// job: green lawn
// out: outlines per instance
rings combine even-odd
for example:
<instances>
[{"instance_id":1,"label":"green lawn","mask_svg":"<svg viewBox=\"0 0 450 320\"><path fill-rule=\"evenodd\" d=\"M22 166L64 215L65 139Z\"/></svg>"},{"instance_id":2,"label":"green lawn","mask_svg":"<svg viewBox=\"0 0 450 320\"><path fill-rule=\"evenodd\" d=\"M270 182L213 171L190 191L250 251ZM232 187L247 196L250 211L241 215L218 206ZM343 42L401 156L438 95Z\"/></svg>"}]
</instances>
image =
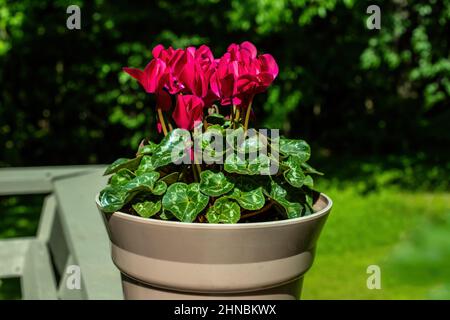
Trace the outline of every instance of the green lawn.
<instances>
[{"instance_id":1,"label":"green lawn","mask_svg":"<svg viewBox=\"0 0 450 320\"><path fill-rule=\"evenodd\" d=\"M395 188L386 188L363 195L359 191L356 185L335 186L324 183L318 189L328 194L334 200L334 206L319 241L315 263L305 278L302 299L450 299L450 193L402 192ZM366 271L369 265L378 265L381 270L381 290L369 290L366 285L368 275Z\"/></svg>"}]
</instances>

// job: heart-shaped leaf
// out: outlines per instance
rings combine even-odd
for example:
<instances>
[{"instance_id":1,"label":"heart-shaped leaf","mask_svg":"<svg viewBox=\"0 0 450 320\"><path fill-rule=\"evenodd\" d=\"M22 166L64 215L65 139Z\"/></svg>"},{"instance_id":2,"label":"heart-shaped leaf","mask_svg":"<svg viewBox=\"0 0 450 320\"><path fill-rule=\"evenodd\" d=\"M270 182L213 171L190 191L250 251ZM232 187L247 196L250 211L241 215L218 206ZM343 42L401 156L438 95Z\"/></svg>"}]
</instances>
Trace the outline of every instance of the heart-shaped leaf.
<instances>
[{"instance_id":1,"label":"heart-shaped leaf","mask_svg":"<svg viewBox=\"0 0 450 320\"><path fill-rule=\"evenodd\" d=\"M134 171L139 166L142 156L137 156L137 157L133 159L123 158L118 159L108 166L104 173L104 175L108 175L116 172L124 168Z\"/></svg>"},{"instance_id":2,"label":"heart-shaped leaf","mask_svg":"<svg viewBox=\"0 0 450 320\"><path fill-rule=\"evenodd\" d=\"M123 188L117 187L108 186L100 192L99 198L99 202L100 206L104 212L108 213L112 213L117 211L121 209L125 203L127 199L127 192Z\"/></svg>"},{"instance_id":3,"label":"heart-shaped leaf","mask_svg":"<svg viewBox=\"0 0 450 320\"><path fill-rule=\"evenodd\" d=\"M287 191L279 184L274 181L271 181L270 188L269 196L277 203L283 207L286 214L288 218L296 218L301 216L302 212L302 207L300 203L295 202L291 202L286 199Z\"/></svg>"},{"instance_id":4,"label":"heart-shaped leaf","mask_svg":"<svg viewBox=\"0 0 450 320\"><path fill-rule=\"evenodd\" d=\"M284 172L284 176L287 182L293 186L297 188L299 188L303 186L305 182L306 177L303 172L303 170L301 166L301 160L297 156L291 155L283 164L287 166L289 169Z\"/></svg>"},{"instance_id":5,"label":"heart-shaped leaf","mask_svg":"<svg viewBox=\"0 0 450 320\"><path fill-rule=\"evenodd\" d=\"M125 169L121 169L112 176L109 183L110 183L111 186L122 186L126 184L135 177L135 174L131 171L127 169L123 168Z\"/></svg>"},{"instance_id":6,"label":"heart-shaped leaf","mask_svg":"<svg viewBox=\"0 0 450 320\"><path fill-rule=\"evenodd\" d=\"M200 185L200 190L205 194L210 196L217 197L230 191L234 186L234 184L228 180L222 172L215 173L209 170L201 172Z\"/></svg>"},{"instance_id":7,"label":"heart-shaped leaf","mask_svg":"<svg viewBox=\"0 0 450 320\"><path fill-rule=\"evenodd\" d=\"M265 202L265 198L263 194L262 187L257 188L246 192L234 187L233 191L228 197L237 201L242 208L249 210L259 210L264 206Z\"/></svg>"},{"instance_id":8,"label":"heart-shaped leaf","mask_svg":"<svg viewBox=\"0 0 450 320\"><path fill-rule=\"evenodd\" d=\"M286 155L293 155L297 156L300 160L300 162L305 162L309 159L311 154L311 150L310 147L306 141L302 140L280 138L279 142L279 146L280 152Z\"/></svg>"},{"instance_id":9,"label":"heart-shaped leaf","mask_svg":"<svg viewBox=\"0 0 450 320\"><path fill-rule=\"evenodd\" d=\"M161 201L155 201L157 202L149 201L146 201L142 202L136 203L132 205L133 209L142 217L147 218L153 216L161 210Z\"/></svg>"},{"instance_id":10,"label":"heart-shaped leaf","mask_svg":"<svg viewBox=\"0 0 450 320\"><path fill-rule=\"evenodd\" d=\"M238 204L230 200L226 196L221 198L217 199L212 207L210 207L206 215L208 222L213 223L237 223L240 219L241 215L240 214L240 208Z\"/></svg>"},{"instance_id":11,"label":"heart-shaped leaf","mask_svg":"<svg viewBox=\"0 0 450 320\"><path fill-rule=\"evenodd\" d=\"M129 193L131 192L138 191L147 190L151 191L153 188L155 183L158 179L159 177L159 173L157 172L148 172L136 177L128 182L127 184L123 186L124 190Z\"/></svg>"},{"instance_id":12,"label":"heart-shaped leaf","mask_svg":"<svg viewBox=\"0 0 450 320\"><path fill-rule=\"evenodd\" d=\"M188 151L192 144L191 137L189 131L182 129L174 129L167 134L163 139L156 149L155 149L151 159L151 163L154 169L164 166L171 163L177 163L186 157L189 157Z\"/></svg>"},{"instance_id":13,"label":"heart-shaped leaf","mask_svg":"<svg viewBox=\"0 0 450 320\"><path fill-rule=\"evenodd\" d=\"M179 220L185 222L193 222L201 211L205 208L210 198L200 192L200 188L198 183L192 183L188 185L184 183L177 182L169 186L162 200L163 209L170 211Z\"/></svg>"}]
</instances>

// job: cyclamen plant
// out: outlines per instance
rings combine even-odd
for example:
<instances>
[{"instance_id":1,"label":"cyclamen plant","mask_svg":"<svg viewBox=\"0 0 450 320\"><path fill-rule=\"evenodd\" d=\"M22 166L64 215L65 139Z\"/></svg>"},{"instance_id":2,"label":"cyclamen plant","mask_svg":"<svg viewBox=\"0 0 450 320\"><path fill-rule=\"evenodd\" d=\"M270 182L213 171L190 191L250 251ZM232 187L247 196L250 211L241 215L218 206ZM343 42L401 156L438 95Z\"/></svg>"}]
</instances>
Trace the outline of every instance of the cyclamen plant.
<instances>
[{"instance_id":1,"label":"cyclamen plant","mask_svg":"<svg viewBox=\"0 0 450 320\"><path fill-rule=\"evenodd\" d=\"M313 204L319 194L313 190L313 180L310 174L322 174L306 163L310 157L310 147L305 141L277 137L277 132L257 132L248 128L254 95L265 91L278 75L278 65L270 54L257 55L257 50L251 42L244 42L239 45L232 43L222 57L215 59L210 49L205 45L183 49L164 48L161 44L152 49L153 58L144 69L124 68L127 73L139 81L145 91L156 96L157 129L165 136L159 143L143 140L134 158L122 158L117 160L106 169L105 175L111 175L108 186L100 192L99 203L103 211L110 213L120 211L146 218L192 222L227 223L266 221L300 217L313 213Z\"/></svg>"}]
</instances>

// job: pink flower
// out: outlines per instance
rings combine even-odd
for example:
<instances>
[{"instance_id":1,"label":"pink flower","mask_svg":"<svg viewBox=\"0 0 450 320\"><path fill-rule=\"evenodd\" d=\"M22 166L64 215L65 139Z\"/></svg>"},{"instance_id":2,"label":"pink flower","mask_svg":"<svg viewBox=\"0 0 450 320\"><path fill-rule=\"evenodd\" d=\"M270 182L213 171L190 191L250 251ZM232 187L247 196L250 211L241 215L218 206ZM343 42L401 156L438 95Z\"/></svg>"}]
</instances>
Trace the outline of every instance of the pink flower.
<instances>
[{"instance_id":1,"label":"pink flower","mask_svg":"<svg viewBox=\"0 0 450 320\"><path fill-rule=\"evenodd\" d=\"M212 74L210 80L210 84L212 92L219 98L222 105L228 105L234 103L232 99L236 97L237 91L238 65L238 61L231 61L231 53L225 53L222 58L218 62L216 70Z\"/></svg>"},{"instance_id":2,"label":"pink flower","mask_svg":"<svg viewBox=\"0 0 450 320\"><path fill-rule=\"evenodd\" d=\"M123 70L129 74L134 78L137 79L147 93L155 93L157 100L157 105L164 110L168 110L171 105L171 101L170 97L167 92L163 90L165 83L167 80L166 63L160 59L153 59L145 68L143 71L135 68L123 68Z\"/></svg>"},{"instance_id":3,"label":"pink flower","mask_svg":"<svg viewBox=\"0 0 450 320\"><path fill-rule=\"evenodd\" d=\"M202 121L203 115L203 108L208 107L217 101L222 105L234 105L245 108L250 104L255 94L262 92L272 83L277 76L279 71L275 59L269 54L257 55L257 48L251 43L247 41L238 44L232 44L227 48L227 52L219 59L215 59L209 47L204 44L198 48L190 47L183 49L166 48L162 45L155 46L152 51L153 58L144 70L132 68L123 68L126 72L139 81L147 93L156 94L157 106L165 111L171 110L172 96L175 95L176 105L172 115L177 125L181 128L190 129L194 127L195 122Z\"/></svg>"},{"instance_id":4,"label":"pink flower","mask_svg":"<svg viewBox=\"0 0 450 320\"><path fill-rule=\"evenodd\" d=\"M147 65L143 71L135 68L129 68L125 67L123 70L139 81L147 93L154 93L158 90L161 90L164 84L164 79L166 67L166 63L160 59L153 59Z\"/></svg>"},{"instance_id":5,"label":"pink flower","mask_svg":"<svg viewBox=\"0 0 450 320\"><path fill-rule=\"evenodd\" d=\"M184 89L183 83L179 82L178 75L184 65L184 61L180 61L185 54L185 51L181 49L174 49L170 47L166 50L163 45L158 45L152 49L152 54L155 59L160 59L166 63L167 69L166 68L167 77L165 87L170 94L176 94Z\"/></svg>"},{"instance_id":6,"label":"pink flower","mask_svg":"<svg viewBox=\"0 0 450 320\"><path fill-rule=\"evenodd\" d=\"M195 53L196 49L192 47L188 47L174 69L175 76L182 84L184 89L183 92L187 94L193 94L199 97L203 97L207 95L208 89L208 81L209 79L203 70L199 60L195 60ZM181 63L181 67L179 66Z\"/></svg>"},{"instance_id":7,"label":"pink flower","mask_svg":"<svg viewBox=\"0 0 450 320\"><path fill-rule=\"evenodd\" d=\"M228 47L227 51L219 61L216 71L212 74L210 82L211 89L215 95L219 98L222 105L233 104L246 106L252 99L255 94L262 92L271 84L278 74L278 67L273 57L269 54L265 54L258 56L256 48L252 43L247 41L238 45L233 43Z\"/></svg>"},{"instance_id":8,"label":"pink flower","mask_svg":"<svg viewBox=\"0 0 450 320\"><path fill-rule=\"evenodd\" d=\"M239 45L235 44L231 44L228 48L227 51L231 56L231 60L246 63L246 64L251 62L251 60L255 59L257 54L257 50L256 47L250 42L246 41Z\"/></svg>"},{"instance_id":9,"label":"pink flower","mask_svg":"<svg viewBox=\"0 0 450 320\"><path fill-rule=\"evenodd\" d=\"M204 103L202 99L194 95L181 95L181 94L177 96L177 103L174 111L172 115L173 118L178 127L183 129L192 130L195 124L202 121L203 117L203 111Z\"/></svg>"}]
</instances>

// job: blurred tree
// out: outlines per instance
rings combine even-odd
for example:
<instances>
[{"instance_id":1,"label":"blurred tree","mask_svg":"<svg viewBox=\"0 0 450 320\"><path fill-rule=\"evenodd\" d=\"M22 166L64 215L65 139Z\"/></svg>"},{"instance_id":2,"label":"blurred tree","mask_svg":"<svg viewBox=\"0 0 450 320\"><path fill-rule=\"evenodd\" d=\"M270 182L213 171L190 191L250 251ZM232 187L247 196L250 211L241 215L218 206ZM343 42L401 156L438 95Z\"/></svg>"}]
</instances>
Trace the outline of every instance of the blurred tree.
<instances>
[{"instance_id":1,"label":"blurred tree","mask_svg":"<svg viewBox=\"0 0 450 320\"><path fill-rule=\"evenodd\" d=\"M270 52L276 57L281 70L279 78L266 95L258 96L255 106L259 126L279 127L288 135L301 136L322 147L322 154L337 157L341 154L382 155L390 153L416 153L420 150L443 161L450 138L445 125L449 121L450 65L448 32L450 24L450 1L394 1L280 0L235 0L223 2L217 0L143 1L78 1L68 0L16 1L0 0L0 166L23 165L105 163L132 152L143 137L154 134L153 98L145 94L131 78L120 71L123 66L144 67L151 55L151 48L158 43L180 47L205 43L212 46L216 55L221 55L229 43L250 40L263 52ZM381 30L367 30L365 22L367 5L378 4L381 8ZM66 25L66 7L73 4L81 6L81 30L67 30Z\"/></svg>"}]
</instances>

